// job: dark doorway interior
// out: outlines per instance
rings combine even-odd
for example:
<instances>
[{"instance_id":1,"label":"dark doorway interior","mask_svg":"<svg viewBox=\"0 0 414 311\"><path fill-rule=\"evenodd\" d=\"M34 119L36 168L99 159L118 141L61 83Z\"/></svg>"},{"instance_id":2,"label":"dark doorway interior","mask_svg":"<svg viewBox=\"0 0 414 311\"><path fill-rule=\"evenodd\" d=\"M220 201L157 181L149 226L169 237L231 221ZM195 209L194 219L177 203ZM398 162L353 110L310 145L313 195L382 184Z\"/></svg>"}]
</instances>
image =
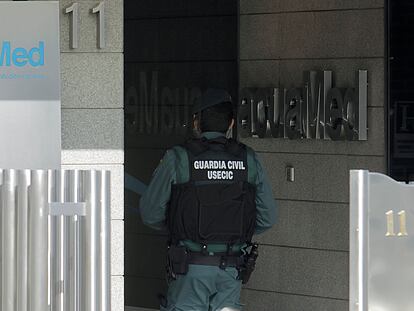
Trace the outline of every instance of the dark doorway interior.
<instances>
[{"instance_id":1,"label":"dark doorway interior","mask_svg":"<svg viewBox=\"0 0 414 311\"><path fill-rule=\"evenodd\" d=\"M414 56L414 1L410 0L389 0L388 7L388 46L389 94L389 167L390 176L398 180L403 181L414 181Z\"/></svg>"},{"instance_id":2,"label":"dark doorway interior","mask_svg":"<svg viewBox=\"0 0 414 311\"><path fill-rule=\"evenodd\" d=\"M175 144L183 142L191 132L191 106L195 97L208 87L227 88L234 97L238 93L237 0L181 0L177 1L163 0L125 0L124 44L125 60L125 180L125 305L138 307L157 308L159 304L156 294L165 292L164 263L166 238L164 234L145 228L141 223L139 216L139 198L166 149Z\"/></svg>"}]
</instances>

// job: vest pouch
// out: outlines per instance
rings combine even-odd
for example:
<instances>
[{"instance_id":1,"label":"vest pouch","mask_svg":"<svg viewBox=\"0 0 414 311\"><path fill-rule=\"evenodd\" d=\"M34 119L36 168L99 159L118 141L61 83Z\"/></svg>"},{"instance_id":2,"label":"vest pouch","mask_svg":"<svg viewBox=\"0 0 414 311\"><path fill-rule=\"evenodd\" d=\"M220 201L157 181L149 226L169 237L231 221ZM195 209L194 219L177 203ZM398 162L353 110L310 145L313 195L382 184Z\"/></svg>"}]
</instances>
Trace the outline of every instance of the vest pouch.
<instances>
[{"instance_id":1,"label":"vest pouch","mask_svg":"<svg viewBox=\"0 0 414 311\"><path fill-rule=\"evenodd\" d=\"M172 241L176 243L183 240L190 240L199 243L209 244L210 243L231 244L240 242L243 243L251 240L255 227L256 219L255 188L246 182L224 183L191 183L173 185L171 198L168 210L167 219L167 223Z\"/></svg>"},{"instance_id":2,"label":"vest pouch","mask_svg":"<svg viewBox=\"0 0 414 311\"><path fill-rule=\"evenodd\" d=\"M210 184L197 187L198 209L198 221L199 237L201 241L229 243L227 242L238 242L243 235L244 215L244 198L243 183L234 183L230 184Z\"/></svg>"},{"instance_id":3,"label":"vest pouch","mask_svg":"<svg viewBox=\"0 0 414 311\"><path fill-rule=\"evenodd\" d=\"M171 245L168 250L167 258L168 264L169 267L174 274L179 275L183 275L187 274L188 270L188 253L186 247L182 246L179 246Z\"/></svg>"}]
</instances>

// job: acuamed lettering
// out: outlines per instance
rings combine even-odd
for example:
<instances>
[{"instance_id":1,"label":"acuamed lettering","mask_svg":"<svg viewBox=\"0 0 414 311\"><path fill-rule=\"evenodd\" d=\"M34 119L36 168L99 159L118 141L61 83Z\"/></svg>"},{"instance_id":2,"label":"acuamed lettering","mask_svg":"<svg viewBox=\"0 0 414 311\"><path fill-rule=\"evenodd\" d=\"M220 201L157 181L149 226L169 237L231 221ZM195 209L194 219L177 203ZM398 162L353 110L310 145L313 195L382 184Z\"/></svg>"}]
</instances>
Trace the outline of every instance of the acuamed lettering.
<instances>
[{"instance_id":1,"label":"acuamed lettering","mask_svg":"<svg viewBox=\"0 0 414 311\"><path fill-rule=\"evenodd\" d=\"M210 180L233 180L234 176L234 170L245 170L244 161L237 161L231 160L227 161L219 160L198 160L193 162L193 166L195 170L205 170L207 174L207 178Z\"/></svg>"}]
</instances>

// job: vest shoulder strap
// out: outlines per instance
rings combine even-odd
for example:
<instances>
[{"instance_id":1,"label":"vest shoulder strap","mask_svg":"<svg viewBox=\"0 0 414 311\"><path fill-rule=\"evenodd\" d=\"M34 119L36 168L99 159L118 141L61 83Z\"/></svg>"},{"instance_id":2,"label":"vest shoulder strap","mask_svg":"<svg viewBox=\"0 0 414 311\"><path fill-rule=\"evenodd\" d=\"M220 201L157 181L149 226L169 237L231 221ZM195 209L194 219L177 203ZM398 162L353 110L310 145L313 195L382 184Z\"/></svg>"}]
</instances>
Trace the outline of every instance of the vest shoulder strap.
<instances>
[{"instance_id":1,"label":"vest shoulder strap","mask_svg":"<svg viewBox=\"0 0 414 311\"><path fill-rule=\"evenodd\" d=\"M255 157L255 152L250 147L246 147L247 155L248 175L248 182L251 184L256 185L257 177L257 169Z\"/></svg>"},{"instance_id":2,"label":"vest shoulder strap","mask_svg":"<svg viewBox=\"0 0 414 311\"><path fill-rule=\"evenodd\" d=\"M239 156L242 152L246 150L246 145L243 144L233 139L229 139L227 142L227 151L231 154L235 156Z\"/></svg>"},{"instance_id":3,"label":"vest shoulder strap","mask_svg":"<svg viewBox=\"0 0 414 311\"><path fill-rule=\"evenodd\" d=\"M190 152L195 156L196 156L208 150L209 148L208 144L206 139L188 139L182 146L182 147Z\"/></svg>"}]
</instances>

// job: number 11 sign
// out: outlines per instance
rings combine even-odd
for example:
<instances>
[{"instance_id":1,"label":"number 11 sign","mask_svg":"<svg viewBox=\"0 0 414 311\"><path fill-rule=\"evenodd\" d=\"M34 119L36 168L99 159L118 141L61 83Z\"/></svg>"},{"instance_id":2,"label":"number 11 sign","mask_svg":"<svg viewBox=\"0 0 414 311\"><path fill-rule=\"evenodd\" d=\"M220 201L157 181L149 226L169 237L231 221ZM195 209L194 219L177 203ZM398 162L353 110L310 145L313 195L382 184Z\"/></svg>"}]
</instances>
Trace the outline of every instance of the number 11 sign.
<instances>
[{"instance_id":1,"label":"number 11 sign","mask_svg":"<svg viewBox=\"0 0 414 311\"><path fill-rule=\"evenodd\" d=\"M414 264L414 184L408 184L397 182L384 174L374 173L363 170L352 170L350 174L350 306L349 311L414 311Z\"/></svg>"}]
</instances>

